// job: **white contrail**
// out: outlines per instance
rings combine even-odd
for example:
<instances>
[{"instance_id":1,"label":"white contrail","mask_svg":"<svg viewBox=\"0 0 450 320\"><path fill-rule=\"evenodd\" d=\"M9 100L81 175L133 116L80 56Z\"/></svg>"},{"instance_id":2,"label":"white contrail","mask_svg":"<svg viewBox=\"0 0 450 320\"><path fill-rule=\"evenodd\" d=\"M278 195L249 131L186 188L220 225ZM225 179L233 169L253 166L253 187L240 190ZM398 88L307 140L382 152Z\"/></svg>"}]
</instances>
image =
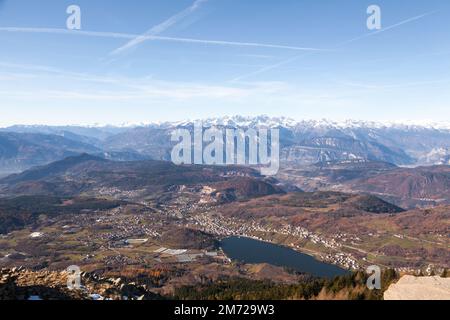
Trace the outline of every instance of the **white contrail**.
<instances>
[{"instance_id":1,"label":"white contrail","mask_svg":"<svg viewBox=\"0 0 450 320\"><path fill-rule=\"evenodd\" d=\"M426 13L425 13L402 21L390 26L377 31L375 31L371 33L365 34L361 36L348 40L339 44L338 47L343 46L350 43L372 36L379 34L398 27L403 25L423 18L429 15L436 13L438 11L434 11Z\"/></svg>"},{"instance_id":2,"label":"white contrail","mask_svg":"<svg viewBox=\"0 0 450 320\"><path fill-rule=\"evenodd\" d=\"M301 51L328 51L317 48L305 47L289 46L285 45L269 44L262 43L244 42L225 41L219 40L206 40L187 38L170 37L154 36L150 36L146 39L153 40L170 41L179 42L194 43L214 45L242 46L257 47L273 48L278 49L285 49Z\"/></svg>"},{"instance_id":3,"label":"white contrail","mask_svg":"<svg viewBox=\"0 0 450 320\"><path fill-rule=\"evenodd\" d=\"M354 38L351 39L338 44L333 49L329 50L321 50L324 51L332 51L340 48L350 43L358 41L363 39L398 27L403 25L423 18L429 15L436 13L438 11L433 11L431 12L425 13L402 21L390 26L383 29ZM306 54L299 55L282 61L275 64L264 67L251 73L246 74L236 77L230 81L233 82L241 80L252 76L260 74L265 72L279 67L292 62L312 53L308 53Z\"/></svg>"},{"instance_id":4,"label":"white contrail","mask_svg":"<svg viewBox=\"0 0 450 320\"><path fill-rule=\"evenodd\" d=\"M124 45L110 52L110 55L115 55L119 54L136 46L152 38L148 37L156 36L160 34L181 20L185 18L193 13L204 3L209 0L196 0L191 6L184 10L169 18L163 22L153 27L143 34L136 37Z\"/></svg>"},{"instance_id":5,"label":"white contrail","mask_svg":"<svg viewBox=\"0 0 450 320\"><path fill-rule=\"evenodd\" d=\"M82 36L99 37L125 39L136 39L137 37L141 37L145 40L151 40L177 42L212 45L237 46L282 49L301 51L328 51L317 48L303 47L261 43L228 41L216 40L210 40L174 37L152 36L145 36L134 34L110 32L102 32L78 30L73 30L53 28L32 28L10 27L0 27L0 32L34 33L41 33Z\"/></svg>"},{"instance_id":6,"label":"white contrail","mask_svg":"<svg viewBox=\"0 0 450 320\"><path fill-rule=\"evenodd\" d=\"M104 32L89 31L77 30L73 30L57 28L34 28L12 27L0 27L0 32L6 32L29 33L44 33L53 34L72 35L76 35L96 37L117 38L128 39L132 39L136 37L136 35L124 33Z\"/></svg>"}]
</instances>

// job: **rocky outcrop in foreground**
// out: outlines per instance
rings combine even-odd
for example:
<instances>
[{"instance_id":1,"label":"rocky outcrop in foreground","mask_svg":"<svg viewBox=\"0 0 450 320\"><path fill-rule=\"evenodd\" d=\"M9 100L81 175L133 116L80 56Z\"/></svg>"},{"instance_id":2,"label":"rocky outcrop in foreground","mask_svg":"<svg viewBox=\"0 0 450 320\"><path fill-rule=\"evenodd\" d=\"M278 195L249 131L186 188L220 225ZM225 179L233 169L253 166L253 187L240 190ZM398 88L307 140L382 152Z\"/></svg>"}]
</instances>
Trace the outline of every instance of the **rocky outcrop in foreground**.
<instances>
[{"instance_id":1,"label":"rocky outcrop in foreground","mask_svg":"<svg viewBox=\"0 0 450 320\"><path fill-rule=\"evenodd\" d=\"M384 300L450 300L450 278L443 278L438 276L430 277L418 277L406 275L401 278L396 284L392 284L384 294Z\"/></svg>"},{"instance_id":2,"label":"rocky outcrop in foreground","mask_svg":"<svg viewBox=\"0 0 450 320\"><path fill-rule=\"evenodd\" d=\"M119 278L103 278L93 274L81 273L81 289L71 289L67 288L67 282L69 274L66 272L38 271L32 271L21 268L0 269L0 300L150 300L157 299L158 296L148 291L146 286L141 286L134 283L127 283Z\"/></svg>"}]
</instances>

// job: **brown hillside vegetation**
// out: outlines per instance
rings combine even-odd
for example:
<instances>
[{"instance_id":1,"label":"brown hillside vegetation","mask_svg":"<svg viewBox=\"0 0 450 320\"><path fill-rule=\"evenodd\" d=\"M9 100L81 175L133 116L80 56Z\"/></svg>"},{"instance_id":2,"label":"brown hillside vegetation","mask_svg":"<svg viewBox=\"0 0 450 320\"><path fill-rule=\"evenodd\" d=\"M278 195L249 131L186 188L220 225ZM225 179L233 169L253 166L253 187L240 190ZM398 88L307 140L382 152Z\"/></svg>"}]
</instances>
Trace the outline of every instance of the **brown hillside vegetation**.
<instances>
[{"instance_id":1,"label":"brown hillside vegetation","mask_svg":"<svg viewBox=\"0 0 450 320\"><path fill-rule=\"evenodd\" d=\"M274 195L238 203L233 203L222 206L220 211L224 216L244 221L255 221L271 228L281 228L285 226L306 228L310 232L334 239L343 234L348 238L354 239L343 244L345 248L351 249L354 255L361 257L376 257L378 262L390 265L391 261L403 261L400 265L411 266L419 266L421 261L429 261L446 266L450 264L450 250L448 250L448 235L450 231L450 206L442 206L430 209L418 209L406 211L372 196L365 196L328 192L317 192L315 193L291 193L283 195Z\"/></svg>"},{"instance_id":2,"label":"brown hillside vegetation","mask_svg":"<svg viewBox=\"0 0 450 320\"><path fill-rule=\"evenodd\" d=\"M357 180L351 183L352 189L361 191L374 193L397 198L398 203L412 203L412 201L434 201L437 203L448 203L450 200L450 166L436 166L432 167L408 168L400 168L369 178Z\"/></svg>"}]
</instances>

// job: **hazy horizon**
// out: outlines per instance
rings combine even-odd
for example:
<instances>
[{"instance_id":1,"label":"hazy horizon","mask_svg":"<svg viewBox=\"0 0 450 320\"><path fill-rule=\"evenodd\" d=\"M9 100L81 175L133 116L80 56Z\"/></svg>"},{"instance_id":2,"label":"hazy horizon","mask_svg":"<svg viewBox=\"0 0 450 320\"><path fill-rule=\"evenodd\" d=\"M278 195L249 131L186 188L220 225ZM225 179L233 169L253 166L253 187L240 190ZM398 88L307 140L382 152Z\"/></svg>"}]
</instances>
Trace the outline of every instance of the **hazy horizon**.
<instances>
[{"instance_id":1,"label":"hazy horizon","mask_svg":"<svg viewBox=\"0 0 450 320\"><path fill-rule=\"evenodd\" d=\"M38 127L42 126L55 127L91 127L95 128L108 127L129 127L129 128L149 125L168 124L174 124L187 122L204 121L220 119L234 119L238 117L249 119L249 120L264 117L268 117L272 120L284 120L296 123L300 123L305 122L323 124L333 124L339 126L363 124L370 126L382 125L387 126L404 125L408 126L429 127L450 130L450 121L446 120L434 120L430 119L416 120L405 119L399 120L378 120L350 119L350 118L339 120L327 118L297 118L282 116L270 116L265 114L250 116L246 116L235 114L233 115L227 115L198 118L192 118L156 120L145 120L133 122L128 121L120 122L98 122L72 123L68 122L64 123L48 123L26 122L22 123L2 124L0 121L0 129L5 129L19 126L31 127L35 126Z\"/></svg>"},{"instance_id":2,"label":"hazy horizon","mask_svg":"<svg viewBox=\"0 0 450 320\"><path fill-rule=\"evenodd\" d=\"M113 124L184 120L236 115L249 116L263 114L301 119L330 119L338 121L349 119L385 122L420 121L436 122L450 118L449 64L450 46L448 27L450 4L444 0L397 2L382 0L375 2L381 8L381 30L369 30L367 26L367 9L373 1L346 1L345 6L336 1L286 0L281 4L273 1L197 0L132 2L108 1L76 1L81 11L81 30L66 29L67 9L73 2L45 0L37 2L2 0L0 4L0 40L2 47L0 54L0 103L3 112L0 121L2 127L18 124L71 125Z\"/></svg>"}]
</instances>

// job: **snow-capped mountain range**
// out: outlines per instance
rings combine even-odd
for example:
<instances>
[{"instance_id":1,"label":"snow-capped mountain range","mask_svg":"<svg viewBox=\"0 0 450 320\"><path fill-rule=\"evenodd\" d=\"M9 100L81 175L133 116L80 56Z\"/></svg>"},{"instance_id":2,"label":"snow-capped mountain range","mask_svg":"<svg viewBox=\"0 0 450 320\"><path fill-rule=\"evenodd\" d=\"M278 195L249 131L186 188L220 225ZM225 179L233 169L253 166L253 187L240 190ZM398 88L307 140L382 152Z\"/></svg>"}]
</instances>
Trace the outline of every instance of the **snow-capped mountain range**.
<instances>
[{"instance_id":1,"label":"snow-capped mountain range","mask_svg":"<svg viewBox=\"0 0 450 320\"><path fill-rule=\"evenodd\" d=\"M411 166L445 164L450 166L450 123L436 123L398 122L384 123L350 120L342 122L326 120L297 120L281 117L277 118L265 116L249 117L236 116L201 120L204 127L214 126L232 128L280 128L281 162L301 166L326 162L355 161L380 161L402 166ZM81 126L16 126L0 129L0 172L16 172L36 165L40 165L82 152L106 155L107 159L120 160L140 160L148 158L159 160L169 160L172 148L171 135L175 127L192 128L197 121L182 121L180 122L165 122L141 124Z\"/></svg>"},{"instance_id":2,"label":"snow-capped mountain range","mask_svg":"<svg viewBox=\"0 0 450 320\"><path fill-rule=\"evenodd\" d=\"M308 119L298 120L287 117L272 117L264 115L251 117L239 116L229 116L201 119L177 121L152 121L136 123L130 122L126 122L118 124L106 124L96 123L88 125L83 124L50 126L46 125L18 125L1 128L0 131L8 131L16 129L23 130L40 130L44 128L75 128L98 129L108 130L129 129L140 127L159 127L164 128L184 126L188 126L200 122L207 126L250 127L264 127L273 128L282 127L287 128L306 127L346 129L353 128L371 128L378 129L382 128L419 129L450 130L450 121L440 121L440 122L428 120L419 121L415 120L400 120L385 122L358 120L349 119L342 121L336 121L324 118L322 119Z\"/></svg>"},{"instance_id":3,"label":"snow-capped mountain range","mask_svg":"<svg viewBox=\"0 0 450 320\"><path fill-rule=\"evenodd\" d=\"M188 126L198 122L202 122L204 126L216 126L239 127L245 128L248 127L257 127L276 128L281 127L286 128L305 127L345 129L352 128L399 128L412 130L413 129L421 129L450 130L450 120L449 122L397 120L399 121L382 122L355 120L335 121L327 119L313 120L296 120L292 118L284 117L271 117L263 115L254 117L234 116L230 116L202 119L180 121L168 122L144 122L137 124L129 123L125 123L118 126L119 127L133 128L138 127L169 127ZM105 127L112 126L107 124Z\"/></svg>"},{"instance_id":4,"label":"snow-capped mountain range","mask_svg":"<svg viewBox=\"0 0 450 320\"><path fill-rule=\"evenodd\" d=\"M212 118L200 120L169 123L165 123L159 124L164 126L171 125L188 125L198 121L202 121L206 126L224 126L247 127L278 127L291 128L300 127L333 128L341 129L352 128L390 128L419 129L423 128L441 130L450 130L450 122L416 121L402 121L380 122L357 120L334 121L329 119L311 120L296 120L292 118L282 117L272 117L261 115L263 116L251 117L245 117L239 116Z\"/></svg>"}]
</instances>

